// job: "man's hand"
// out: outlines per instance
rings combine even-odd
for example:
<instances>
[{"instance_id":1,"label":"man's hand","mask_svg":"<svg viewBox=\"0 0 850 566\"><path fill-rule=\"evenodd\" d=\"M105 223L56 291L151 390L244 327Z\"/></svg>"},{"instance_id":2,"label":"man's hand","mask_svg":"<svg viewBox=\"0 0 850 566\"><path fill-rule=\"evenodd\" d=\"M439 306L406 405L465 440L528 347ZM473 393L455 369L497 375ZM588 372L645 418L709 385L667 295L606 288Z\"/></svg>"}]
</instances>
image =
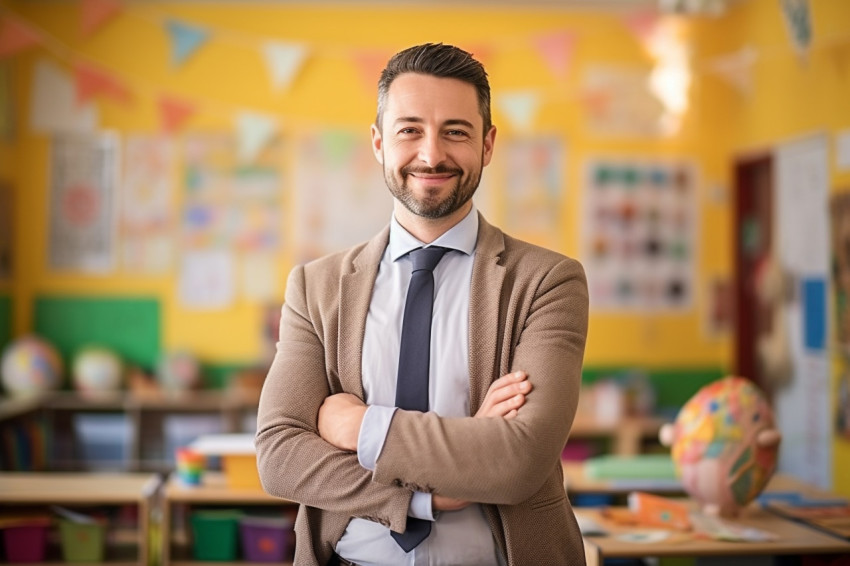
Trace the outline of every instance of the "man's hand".
<instances>
[{"instance_id":1,"label":"man's hand","mask_svg":"<svg viewBox=\"0 0 850 566\"><path fill-rule=\"evenodd\" d=\"M319 434L324 440L338 448L347 451L356 452L360 429L367 407L360 399L350 393L340 393L326 397L319 410L318 419Z\"/></svg>"},{"instance_id":2,"label":"man's hand","mask_svg":"<svg viewBox=\"0 0 850 566\"><path fill-rule=\"evenodd\" d=\"M531 391L532 387L527 375L524 371L516 371L501 377L491 384L484 401L475 415L476 418L499 417L510 419L516 416L519 410L525 403L525 396Z\"/></svg>"},{"instance_id":3,"label":"man's hand","mask_svg":"<svg viewBox=\"0 0 850 566\"><path fill-rule=\"evenodd\" d=\"M522 371L516 371L501 377L491 384L484 401L476 413L475 418L501 417L507 419L515 418L519 410L525 402L525 397L531 390L531 384L527 379L527 374ZM453 511L462 509L470 504L466 501L449 498L436 494L432 494L432 508L436 511Z\"/></svg>"}]
</instances>

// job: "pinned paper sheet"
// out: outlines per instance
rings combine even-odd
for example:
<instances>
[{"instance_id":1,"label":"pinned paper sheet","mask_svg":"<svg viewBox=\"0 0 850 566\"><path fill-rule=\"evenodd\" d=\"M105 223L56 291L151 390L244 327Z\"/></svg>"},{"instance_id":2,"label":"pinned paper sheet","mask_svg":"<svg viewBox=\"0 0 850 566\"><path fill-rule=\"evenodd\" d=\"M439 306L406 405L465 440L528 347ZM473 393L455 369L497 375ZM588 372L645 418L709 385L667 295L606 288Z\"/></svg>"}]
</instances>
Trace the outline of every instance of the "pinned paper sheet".
<instances>
[{"instance_id":1,"label":"pinned paper sheet","mask_svg":"<svg viewBox=\"0 0 850 566\"><path fill-rule=\"evenodd\" d=\"M36 63L33 78L30 124L33 131L40 134L47 134L69 132L77 132L86 133L95 131L99 120L97 110L93 104L77 105L75 86L70 77L54 64L46 60L41 60Z\"/></svg>"},{"instance_id":2,"label":"pinned paper sheet","mask_svg":"<svg viewBox=\"0 0 850 566\"><path fill-rule=\"evenodd\" d=\"M234 299L234 258L231 252L223 250L206 250L185 253L182 260L179 284L179 296L183 305L190 308L203 309L220 309L230 306Z\"/></svg>"}]
</instances>

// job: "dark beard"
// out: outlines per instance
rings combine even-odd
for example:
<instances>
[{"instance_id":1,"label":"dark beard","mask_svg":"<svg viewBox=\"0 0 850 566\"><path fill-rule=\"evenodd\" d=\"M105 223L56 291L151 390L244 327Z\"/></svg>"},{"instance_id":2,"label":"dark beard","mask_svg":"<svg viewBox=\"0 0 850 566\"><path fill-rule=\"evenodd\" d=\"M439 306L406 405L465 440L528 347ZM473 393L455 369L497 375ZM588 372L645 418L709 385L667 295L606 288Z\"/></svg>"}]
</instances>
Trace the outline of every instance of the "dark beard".
<instances>
[{"instance_id":1,"label":"dark beard","mask_svg":"<svg viewBox=\"0 0 850 566\"><path fill-rule=\"evenodd\" d=\"M463 170L442 165L432 168L413 167L409 166L401 169L402 184L398 185L392 173L385 168L384 173L385 181L392 195L412 213L425 218L434 219L442 218L450 215L464 206L473 196L477 189L480 182L481 172L466 179L463 178ZM447 198L441 201L434 201L428 197L423 201L417 200L407 186L406 179L412 173L439 174L449 173L456 175L457 182Z\"/></svg>"}]
</instances>

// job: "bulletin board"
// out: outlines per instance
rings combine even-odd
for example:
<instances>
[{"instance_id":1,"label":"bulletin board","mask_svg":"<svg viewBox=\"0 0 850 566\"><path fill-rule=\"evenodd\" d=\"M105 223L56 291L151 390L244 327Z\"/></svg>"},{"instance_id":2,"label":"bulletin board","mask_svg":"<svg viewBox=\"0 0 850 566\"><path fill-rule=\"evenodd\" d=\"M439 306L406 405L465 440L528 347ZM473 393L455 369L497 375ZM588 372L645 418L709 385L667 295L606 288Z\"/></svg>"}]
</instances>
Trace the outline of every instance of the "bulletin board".
<instances>
[{"instance_id":1,"label":"bulletin board","mask_svg":"<svg viewBox=\"0 0 850 566\"><path fill-rule=\"evenodd\" d=\"M588 277L591 309L682 311L693 307L697 251L696 247L698 228L696 172L689 162L666 162L600 158L588 162L584 195L585 212L583 216L582 258Z\"/></svg>"}]
</instances>

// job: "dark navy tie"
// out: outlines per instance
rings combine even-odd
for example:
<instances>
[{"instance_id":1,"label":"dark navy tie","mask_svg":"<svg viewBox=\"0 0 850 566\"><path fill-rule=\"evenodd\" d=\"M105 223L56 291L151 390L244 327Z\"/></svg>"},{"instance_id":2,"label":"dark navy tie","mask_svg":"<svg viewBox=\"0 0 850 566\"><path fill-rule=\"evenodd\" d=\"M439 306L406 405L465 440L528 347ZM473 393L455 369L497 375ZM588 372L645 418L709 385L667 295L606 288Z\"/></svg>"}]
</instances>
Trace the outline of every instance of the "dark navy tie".
<instances>
[{"instance_id":1,"label":"dark navy tie","mask_svg":"<svg viewBox=\"0 0 850 566\"><path fill-rule=\"evenodd\" d=\"M431 324L434 290L433 270L439 262L448 249L439 247L428 247L414 250L410 252L413 268L404 310L398 371L396 397L396 406L402 409L427 412L429 407L429 380ZM390 532L392 536L404 551L408 552L417 546L430 534L431 521L408 517L405 533Z\"/></svg>"}]
</instances>

